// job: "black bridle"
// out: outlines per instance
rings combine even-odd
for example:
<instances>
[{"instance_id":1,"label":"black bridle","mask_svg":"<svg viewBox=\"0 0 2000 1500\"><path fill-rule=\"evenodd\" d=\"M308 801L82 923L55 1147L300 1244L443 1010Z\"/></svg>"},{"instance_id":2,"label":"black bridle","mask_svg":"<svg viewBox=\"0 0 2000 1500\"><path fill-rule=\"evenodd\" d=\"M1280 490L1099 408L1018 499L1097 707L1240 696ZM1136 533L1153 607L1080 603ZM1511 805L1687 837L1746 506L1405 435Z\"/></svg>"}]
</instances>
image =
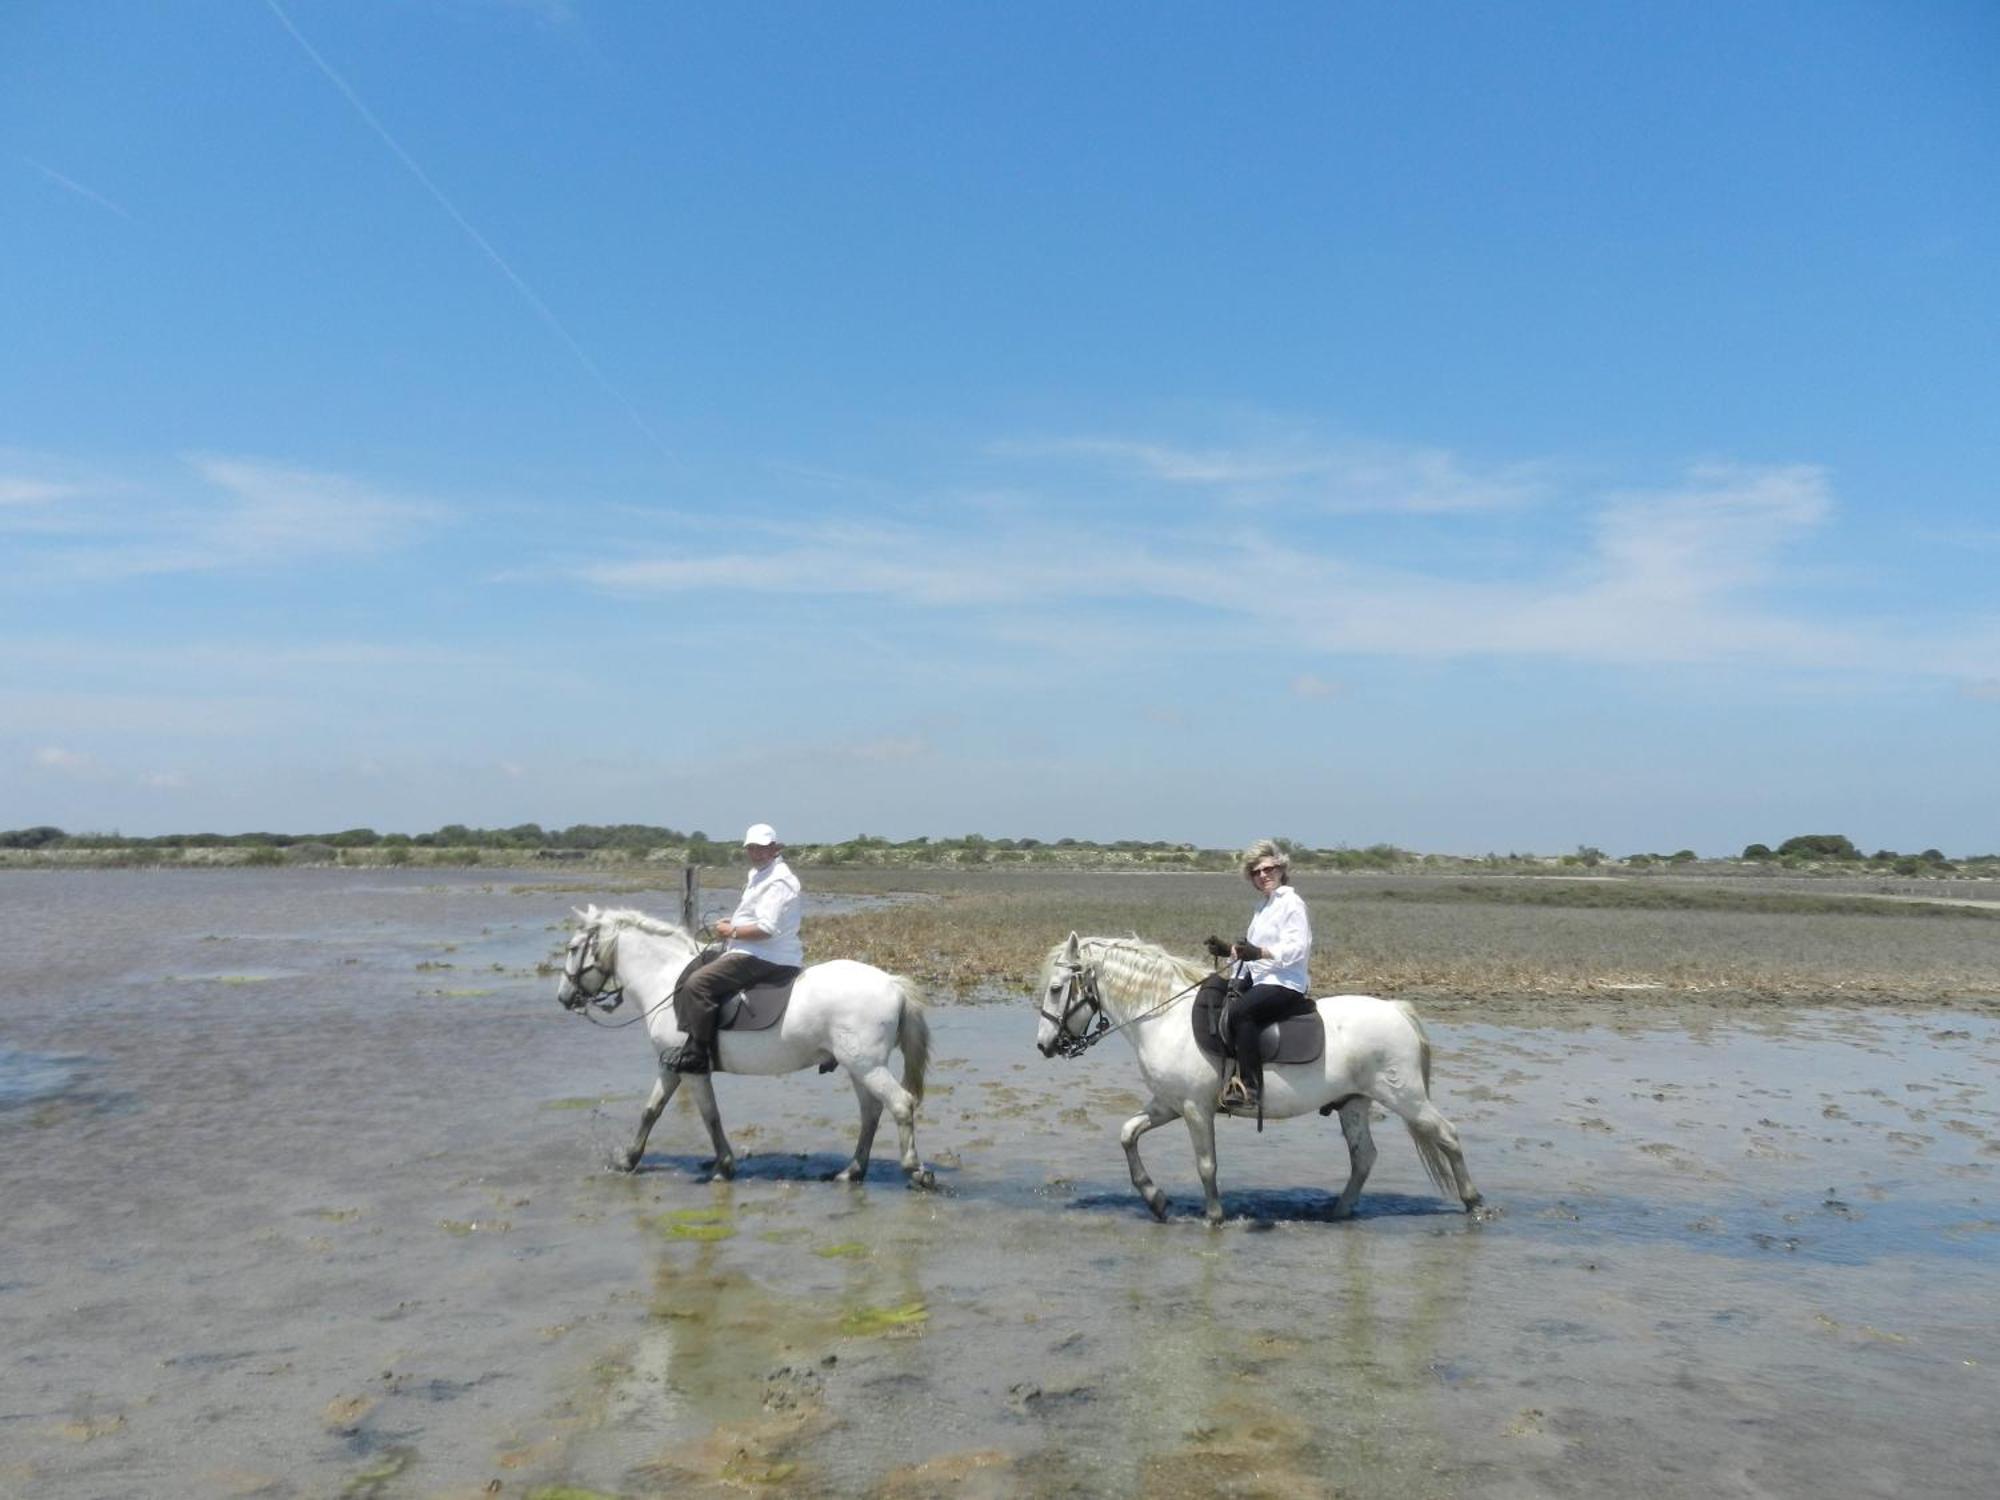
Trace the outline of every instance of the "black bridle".
<instances>
[{"instance_id":1,"label":"black bridle","mask_svg":"<svg viewBox=\"0 0 2000 1500\"><path fill-rule=\"evenodd\" d=\"M1060 1012L1049 1009L1045 999L1038 1007L1039 1016L1056 1024L1056 1034L1047 1054L1069 1058L1080 1055L1113 1030L1110 1017L1102 1002L1095 968L1077 961L1068 965L1064 1005ZM1083 1031L1071 1031L1069 1022L1078 1010L1087 1010L1090 1014Z\"/></svg>"},{"instance_id":2,"label":"black bridle","mask_svg":"<svg viewBox=\"0 0 2000 1500\"><path fill-rule=\"evenodd\" d=\"M1045 1000L1037 1006L1039 1016L1056 1024L1056 1036L1044 1055L1068 1057L1077 1057L1109 1035L1165 1011L1180 999L1198 989L1205 980L1199 980L1177 991L1159 1003L1115 1023L1100 996L1097 970L1092 964L1078 960L1066 962L1068 974L1064 1005L1059 1012L1050 1009ZM1091 1013L1082 1032L1070 1030L1070 1020L1080 1008ZM1053 985L1047 993L1054 994Z\"/></svg>"},{"instance_id":3,"label":"black bridle","mask_svg":"<svg viewBox=\"0 0 2000 1500\"><path fill-rule=\"evenodd\" d=\"M594 1004L608 1014L622 1004L624 988L617 980L614 967L599 956L600 929L593 924L585 930L583 945L571 952L565 966L564 975L573 992L582 998L567 1008L582 1012L587 1004ZM594 986L585 986L585 977L592 974L599 976Z\"/></svg>"}]
</instances>

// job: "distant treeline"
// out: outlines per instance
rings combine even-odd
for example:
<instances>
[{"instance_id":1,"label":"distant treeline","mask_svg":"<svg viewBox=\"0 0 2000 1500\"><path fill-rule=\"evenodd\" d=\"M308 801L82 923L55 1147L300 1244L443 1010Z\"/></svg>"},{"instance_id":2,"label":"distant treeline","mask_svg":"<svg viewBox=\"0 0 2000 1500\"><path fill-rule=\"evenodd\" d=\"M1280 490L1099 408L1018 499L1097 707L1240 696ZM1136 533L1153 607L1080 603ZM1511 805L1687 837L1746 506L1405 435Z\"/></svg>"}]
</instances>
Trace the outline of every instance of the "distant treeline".
<instances>
[{"instance_id":1,"label":"distant treeline","mask_svg":"<svg viewBox=\"0 0 2000 1500\"><path fill-rule=\"evenodd\" d=\"M456 824L414 835L357 828L328 833L198 832L132 838L115 833L69 833L53 825L0 831L0 851L118 855L131 862L165 861L198 851L235 851L230 863L495 863L513 856L540 859L669 859L708 866L739 863L742 851L733 841L717 841L702 831L643 824L575 825L554 830L528 823L496 830ZM994 838L978 834L897 841L865 834L844 841L791 845L787 856L801 865L1088 866L1204 870L1234 869L1237 852L1168 841ZM1300 871L1366 871L1430 867L1514 869L1550 866L1641 869L1692 865L1702 858L1690 849L1613 858L1591 845L1557 857L1514 852L1479 856L1420 855L1391 844L1318 848L1278 838ZM1912 875L1961 872L2000 873L2000 853L1951 860L1934 848L1910 855L1884 849L1867 855L1843 835L1802 835L1772 847L1753 842L1738 858L1742 863L1785 869L1848 869Z\"/></svg>"},{"instance_id":2,"label":"distant treeline","mask_svg":"<svg viewBox=\"0 0 2000 1500\"><path fill-rule=\"evenodd\" d=\"M358 828L329 833L181 833L144 837L92 833L72 834L53 826L0 831L0 849L60 852L226 850L268 851L270 861L338 857L342 851L373 851L380 854L459 851L541 857L604 854L637 857L662 854L696 864L734 864L742 859L735 841L717 841L704 832L649 825L576 825L552 830L530 823L496 830L450 823L433 832L410 835ZM788 857L801 864L1070 864L1101 858L1123 864L1202 869L1232 869L1237 852L1166 841L994 838L974 833L952 838L919 837L899 842L865 834L843 841L788 846ZM1423 857L1385 843L1361 848L1315 849L1280 839L1299 868L1388 869L1422 862Z\"/></svg>"}]
</instances>

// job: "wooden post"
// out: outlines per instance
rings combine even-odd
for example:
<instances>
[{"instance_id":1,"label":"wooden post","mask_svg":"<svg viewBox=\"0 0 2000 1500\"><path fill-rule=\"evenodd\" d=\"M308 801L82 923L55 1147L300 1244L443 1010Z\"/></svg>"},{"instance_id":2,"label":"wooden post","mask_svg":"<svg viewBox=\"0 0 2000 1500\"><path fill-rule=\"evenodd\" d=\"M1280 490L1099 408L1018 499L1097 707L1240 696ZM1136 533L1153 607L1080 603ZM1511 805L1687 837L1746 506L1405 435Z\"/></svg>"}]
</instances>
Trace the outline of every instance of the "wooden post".
<instances>
[{"instance_id":1,"label":"wooden post","mask_svg":"<svg viewBox=\"0 0 2000 1500\"><path fill-rule=\"evenodd\" d=\"M682 870L681 922L686 931L693 935L699 928L699 867L690 863Z\"/></svg>"}]
</instances>

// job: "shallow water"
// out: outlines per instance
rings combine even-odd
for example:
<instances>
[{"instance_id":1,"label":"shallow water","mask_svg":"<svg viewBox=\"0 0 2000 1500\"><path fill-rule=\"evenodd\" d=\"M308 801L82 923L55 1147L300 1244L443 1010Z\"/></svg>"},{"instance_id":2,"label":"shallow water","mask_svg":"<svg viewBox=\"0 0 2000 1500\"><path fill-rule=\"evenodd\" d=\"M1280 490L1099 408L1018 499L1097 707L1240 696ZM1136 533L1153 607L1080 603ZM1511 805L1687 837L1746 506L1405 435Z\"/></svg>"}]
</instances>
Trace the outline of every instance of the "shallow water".
<instances>
[{"instance_id":1,"label":"shallow water","mask_svg":"<svg viewBox=\"0 0 2000 1500\"><path fill-rule=\"evenodd\" d=\"M1989 1494L2000 1347L2000 1108L1991 1092L2000 1026L1986 1016L1805 1010L1613 1027L1436 1025L1437 1094L1498 1217L1477 1223L1435 1198L1399 1125L1377 1122L1381 1158L1356 1222L1328 1220L1346 1156L1330 1123L1223 1124L1224 1229L1205 1228L1184 1131L1156 1130L1144 1146L1177 1216L1156 1226L1129 1188L1115 1129L1140 1102L1130 1054L1115 1040L1075 1063L1040 1059L1028 1006L939 1009L921 1144L943 1190L907 1192L886 1150L864 1188L819 1182L850 1148L856 1112L840 1078L719 1081L742 1170L733 1184L703 1182L704 1133L690 1111L669 1111L637 1176L603 1170L628 1137L649 1076L647 1047L561 1013L536 965L559 944L569 908L604 894L536 872L0 872L0 1223L0 1492L42 1495L527 1495L556 1484L609 1494L1310 1495ZM671 912L670 892L614 900Z\"/></svg>"}]
</instances>

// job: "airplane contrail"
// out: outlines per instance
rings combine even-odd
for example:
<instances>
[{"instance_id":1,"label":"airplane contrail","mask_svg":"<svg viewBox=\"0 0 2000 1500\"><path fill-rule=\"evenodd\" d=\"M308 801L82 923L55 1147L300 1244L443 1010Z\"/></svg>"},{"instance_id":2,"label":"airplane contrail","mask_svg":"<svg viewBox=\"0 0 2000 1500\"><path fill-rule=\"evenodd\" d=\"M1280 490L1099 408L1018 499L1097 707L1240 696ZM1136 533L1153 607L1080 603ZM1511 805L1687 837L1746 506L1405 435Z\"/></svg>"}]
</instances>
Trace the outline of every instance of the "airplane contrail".
<instances>
[{"instance_id":1,"label":"airplane contrail","mask_svg":"<svg viewBox=\"0 0 2000 1500\"><path fill-rule=\"evenodd\" d=\"M23 155L20 160L41 173L56 184L112 212L131 223L133 217L120 206L102 195L40 162Z\"/></svg>"},{"instance_id":2,"label":"airplane contrail","mask_svg":"<svg viewBox=\"0 0 2000 1500\"><path fill-rule=\"evenodd\" d=\"M406 151L343 78L308 41L277 0L266 0L267 6L319 70L327 77L365 122L448 215L505 276L602 389L620 407L645 438L664 456L674 456L631 402L614 385L533 287L527 282L431 179L419 163Z\"/></svg>"}]
</instances>

